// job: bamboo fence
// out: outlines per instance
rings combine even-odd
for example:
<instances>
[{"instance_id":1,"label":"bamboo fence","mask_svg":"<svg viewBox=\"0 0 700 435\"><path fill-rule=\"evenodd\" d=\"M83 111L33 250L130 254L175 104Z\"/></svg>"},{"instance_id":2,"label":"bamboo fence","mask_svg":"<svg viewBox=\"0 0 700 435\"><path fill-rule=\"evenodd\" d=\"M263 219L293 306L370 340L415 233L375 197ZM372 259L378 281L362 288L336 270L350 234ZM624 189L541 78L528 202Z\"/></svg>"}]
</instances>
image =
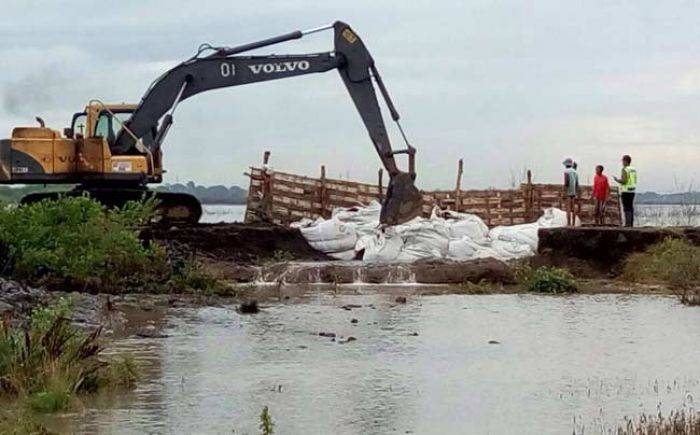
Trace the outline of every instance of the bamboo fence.
<instances>
[{"instance_id":1,"label":"bamboo fence","mask_svg":"<svg viewBox=\"0 0 700 435\"><path fill-rule=\"evenodd\" d=\"M385 190L382 179L383 171L379 170L377 184L372 184L327 178L325 166L321 166L321 172L318 178L268 170L269 153L266 151L262 167L251 167L247 174L250 178L245 223L266 222L286 225L304 218L315 219L319 217L329 218L334 208L366 205L373 200L382 201ZM462 190L461 185L463 164L461 159L458 166L456 187L452 190L423 191L423 215L429 217L433 207L478 215L489 227L527 223L536 221L547 207L565 208L562 185L533 183L531 171L527 171L527 181L512 189L498 189ZM594 206L591 196L592 186L580 186L580 197L578 201L578 215L584 225L594 224ZM611 194L606 213L606 225L621 225L619 194L617 187L611 185Z\"/></svg>"}]
</instances>

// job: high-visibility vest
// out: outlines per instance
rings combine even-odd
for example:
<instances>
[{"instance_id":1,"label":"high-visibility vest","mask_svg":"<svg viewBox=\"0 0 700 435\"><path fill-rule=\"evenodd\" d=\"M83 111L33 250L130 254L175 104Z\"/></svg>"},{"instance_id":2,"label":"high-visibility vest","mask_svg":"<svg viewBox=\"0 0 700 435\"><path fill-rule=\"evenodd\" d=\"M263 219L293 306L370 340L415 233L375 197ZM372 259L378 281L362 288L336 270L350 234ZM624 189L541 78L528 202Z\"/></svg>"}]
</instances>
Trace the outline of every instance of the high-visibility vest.
<instances>
[{"instance_id":1,"label":"high-visibility vest","mask_svg":"<svg viewBox=\"0 0 700 435\"><path fill-rule=\"evenodd\" d=\"M621 185L621 192L635 192L637 184L637 172L635 168L631 166L627 166L622 168L626 174L626 182Z\"/></svg>"}]
</instances>

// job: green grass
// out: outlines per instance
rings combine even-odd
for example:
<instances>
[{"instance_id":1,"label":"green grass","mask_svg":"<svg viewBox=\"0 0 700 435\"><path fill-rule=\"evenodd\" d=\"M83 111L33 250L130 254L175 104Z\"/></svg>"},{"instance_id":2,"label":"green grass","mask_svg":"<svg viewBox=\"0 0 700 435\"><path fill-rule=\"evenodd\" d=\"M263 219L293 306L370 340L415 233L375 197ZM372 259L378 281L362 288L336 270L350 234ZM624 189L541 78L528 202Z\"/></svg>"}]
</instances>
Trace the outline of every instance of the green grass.
<instances>
[{"instance_id":1,"label":"green grass","mask_svg":"<svg viewBox=\"0 0 700 435\"><path fill-rule=\"evenodd\" d=\"M99 357L103 349L99 340L101 329L88 333L73 325L70 320L69 305L65 299L49 307L35 309L24 325L13 325L6 320L0 326L0 399L22 403L25 408L37 412L48 413L69 409L76 395L95 392L106 387L131 387L137 378L136 369L131 359L109 360Z\"/></svg>"},{"instance_id":2,"label":"green grass","mask_svg":"<svg viewBox=\"0 0 700 435\"><path fill-rule=\"evenodd\" d=\"M658 283L665 284L679 296L682 302L691 305L700 305L700 290L698 286L700 279L700 248L681 238L669 238L653 245L644 252L630 255L625 263L621 278L631 281Z\"/></svg>"},{"instance_id":3,"label":"green grass","mask_svg":"<svg viewBox=\"0 0 700 435\"><path fill-rule=\"evenodd\" d=\"M567 269L544 266L534 269L526 265L520 267L516 272L516 280L528 291L542 293L571 293L579 291L579 286L573 275Z\"/></svg>"}]
</instances>

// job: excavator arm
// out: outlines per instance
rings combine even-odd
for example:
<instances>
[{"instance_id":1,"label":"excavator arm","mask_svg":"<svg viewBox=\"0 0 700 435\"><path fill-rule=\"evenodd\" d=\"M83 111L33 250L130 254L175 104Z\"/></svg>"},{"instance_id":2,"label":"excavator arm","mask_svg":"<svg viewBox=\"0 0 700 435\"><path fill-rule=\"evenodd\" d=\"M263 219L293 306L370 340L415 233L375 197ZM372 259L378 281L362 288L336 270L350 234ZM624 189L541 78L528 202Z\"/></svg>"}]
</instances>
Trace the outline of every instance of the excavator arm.
<instances>
[{"instance_id":1,"label":"excavator arm","mask_svg":"<svg viewBox=\"0 0 700 435\"><path fill-rule=\"evenodd\" d=\"M387 105L393 119L398 125L404 139L403 131L398 123L400 117L393 104L370 54L361 40L348 25L342 22L336 22L332 25L303 32L299 31L232 48L203 46L196 55L165 73L153 83L130 118L126 121L111 147L113 154L127 154L138 152L137 142L141 142L152 154L159 150L173 122L173 115L179 103L196 94L215 89L324 72L334 69L338 71L360 115L378 154L390 176L390 181L382 209L381 222L387 224L399 224L421 214L422 198L414 184L415 174L414 158L415 150L406 140L406 149L393 151L381 113L373 83L374 79ZM294 55L239 56L240 53L302 37L305 35L333 28L335 51L326 53ZM394 158L397 153L406 153L409 157L409 169L406 173L399 169ZM148 133L156 130L155 136Z\"/></svg>"}]
</instances>

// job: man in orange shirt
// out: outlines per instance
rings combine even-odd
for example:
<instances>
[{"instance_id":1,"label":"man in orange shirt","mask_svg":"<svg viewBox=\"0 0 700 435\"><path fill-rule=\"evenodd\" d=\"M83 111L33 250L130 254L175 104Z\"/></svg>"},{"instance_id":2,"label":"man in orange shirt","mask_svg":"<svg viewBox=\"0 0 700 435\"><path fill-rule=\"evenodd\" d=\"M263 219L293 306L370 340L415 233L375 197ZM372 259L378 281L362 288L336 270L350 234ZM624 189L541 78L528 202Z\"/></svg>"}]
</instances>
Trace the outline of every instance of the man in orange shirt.
<instances>
[{"instance_id":1,"label":"man in orange shirt","mask_svg":"<svg viewBox=\"0 0 700 435\"><path fill-rule=\"evenodd\" d=\"M595 224L600 225L604 225L605 209L610 190L608 179L603 173L604 168L601 164L596 167L596 172L594 176L592 196L595 202Z\"/></svg>"}]
</instances>

